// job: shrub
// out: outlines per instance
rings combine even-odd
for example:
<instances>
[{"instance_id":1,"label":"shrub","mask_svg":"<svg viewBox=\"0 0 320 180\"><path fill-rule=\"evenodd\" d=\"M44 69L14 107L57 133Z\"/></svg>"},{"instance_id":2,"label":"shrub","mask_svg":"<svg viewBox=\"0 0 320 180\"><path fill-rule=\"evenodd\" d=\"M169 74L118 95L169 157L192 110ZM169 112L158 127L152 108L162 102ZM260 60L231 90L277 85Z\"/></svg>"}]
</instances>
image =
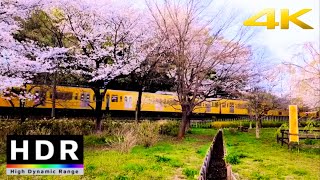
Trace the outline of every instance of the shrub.
<instances>
[{"instance_id":1,"label":"shrub","mask_svg":"<svg viewBox=\"0 0 320 180\"><path fill-rule=\"evenodd\" d=\"M226 158L226 161L231 164L239 164L240 162L240 156L237 154L228 154Z\"/></svg>"},{"instance_id":2,"label":"shrub","mask_svg":"<svg viewBox=\"0 0 320 180\"><path fill-rule=\"evenodd\" d=\"M238 134L238 133L237 129L233 128L229 128L229 130L230 134L234 135Z\"/></svg>"},{"instance_id":3,"label":"shrub","mask_svg":"<svg viewBox=\"0 0 320 180\"><path fill-rule=\"evenodd\" d=\"M250 121L214 121L216 122L212 122L212 127L216 129L225 128L236 128L241 125L241 126L250 128ZM263 128L267 128L280 127L283 123L284 122L278 121L262 121L262 126ZM255 125L255 122L252 122L252 126L254 129Z\"/></svg>"},{"instance_id":4,"label":"shrub","mask_svg":"<svg viewBox=\"0 0 320 180\"><path fill-rule=\"evenodd\" d=\"M163 122L159 122L160 126L160 134L172 136L177 136L179 131L180 123L179 121L161 121Z\"/></svg>"},{"instance_id":5,"label":"shrub","mask_svg":"<svg viewBox=\"0 0 320 180\"><path fill-rule=\"evenodd\" d=\"M133 147L137 144L137 134L134 128L127 125L125 125L123 126L113 130L114 131L113 134L115 137L115 142L113 145L115 148L121 152L125 153L130 152Z\"/></svg>"},{"instance_id":6,"label":"shrub","mask_svg":"<svg viewBox=\"0 0 320 180\"><path fill-rule=\"evenodd\" d=\"M317 142L315 140L307 138L304 142L305 142L305 144L309 145L313 145Z\"/></svg>"},{"instance_id":7,"label":"shrub","mask_svg":"<svg viewBox=\"0 0 320 180\"><path fill-rule=\"evenodd\" d=\"M157 123L153 123L149 121L144 121L136 125L136 127L138 140L138 144L145 146L143 147L148 147L152 146L158 142L159 138L159 126Z\"/></svg>"},{"instance_id":8,"label":"shrub","mask_svg":"<svg viewBox=\"0 0 320 180\"><path fill-rule=\"evenodd\" d=\"M188 178L192 178L199 173L198 172L198 171L194 169L191 169L187 168L183 170L183 174L187 176Z\"/></svg>"}]
</instances>

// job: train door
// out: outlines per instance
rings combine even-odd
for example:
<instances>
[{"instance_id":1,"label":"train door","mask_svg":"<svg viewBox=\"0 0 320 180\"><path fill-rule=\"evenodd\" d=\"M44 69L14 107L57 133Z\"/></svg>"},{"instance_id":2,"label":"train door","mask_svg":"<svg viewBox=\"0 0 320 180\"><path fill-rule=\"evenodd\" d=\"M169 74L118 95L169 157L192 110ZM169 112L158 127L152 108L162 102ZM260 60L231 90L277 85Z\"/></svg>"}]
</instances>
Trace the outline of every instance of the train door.
<instances>
[{"instance_id":1,"label":"train door","mask_svg":"<svg viewBox=\"0 0 320 180\"><path fill-rule=\"evenodd\" d=\"M132 107L132 96L125 96L124 101L125 105L125 109L131 109Z\"/></svg>"},{"instance_id":2,"label":"train door","mask_svg":"<svg viewBox=\"0 0 320 180\"><path fill-rule=\"evenodd\" d=\"M206 113L210 113L211 111L211 103L206 103Z\"/></svg>"},{"instance_id":3,"label":"train door","mask_svg":"<svg viewBox=\"0 0 320 180\"><path fill-rule=\"evenodd\" d=\"M230 113L234 113L234 103L231 103L230 101Z\"/></svg>"},{"instance_id":4,"label":"train door","mask_svg":"<svg viewBox=\"0 0 320 180\"><path fill-rule=\"evenodd\" d=\"M110 110L110 96L108 93L106 96L106 109L107 111Z\"/></svg>"},{"instance_id":5,"label":"train door","mask_svg":"<svg viewBox=\"0 0 320 180\"><path fill-rule=\"evenodd\" d=\"M80 106L83 107L89 107L90 101L90 93L83 92L85 93L81 93L81 98L80 99L81 103Z\"/></svg>"}]
</instances>

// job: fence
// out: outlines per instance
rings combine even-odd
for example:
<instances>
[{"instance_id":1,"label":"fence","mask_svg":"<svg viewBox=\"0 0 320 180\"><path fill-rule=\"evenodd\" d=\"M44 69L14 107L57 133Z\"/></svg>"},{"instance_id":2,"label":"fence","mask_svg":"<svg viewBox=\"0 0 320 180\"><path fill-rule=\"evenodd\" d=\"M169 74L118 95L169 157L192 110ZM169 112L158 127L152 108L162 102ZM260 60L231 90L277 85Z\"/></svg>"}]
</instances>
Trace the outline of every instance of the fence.
<instances>
[{"instance_id":1,"label":"fence","mask_svg":"<svg viewBox=\"0 0 320 180\"><path fill-rule=\"evenodd\" d=\"M219 130L215 137L214 138L209 150L208 151L205 158L202 166L200 172L199 180L224 180L230 179L231 175L231 170L227 171L227 167L226 163L224 159L225 151L223 140L223 135L222 130Z\"/></svg>"}]
</instances>

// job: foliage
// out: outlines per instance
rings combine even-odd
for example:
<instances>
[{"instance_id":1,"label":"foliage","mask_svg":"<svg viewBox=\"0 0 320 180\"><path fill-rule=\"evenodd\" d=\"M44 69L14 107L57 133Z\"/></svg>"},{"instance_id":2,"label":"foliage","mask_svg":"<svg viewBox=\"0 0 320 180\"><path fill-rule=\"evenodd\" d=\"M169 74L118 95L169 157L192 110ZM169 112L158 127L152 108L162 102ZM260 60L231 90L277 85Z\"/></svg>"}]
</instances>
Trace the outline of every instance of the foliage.
<instances>
[{"instance_id":1,"label":"foliage","mask_svg":"<svg viewBox=\"0 0 320 180\"><path fill-rule=\"evenodd\" d=\"M250 122L248 121L216 121L211 123L212 124L212 128L218 129L223 128L238 128L236 127L240 126L240 122L241 122L241 126L250 128ZM284 123L281 121L263 121L262 123L262 127L267 128L279 127ZM255 124L252 124L252 127L255 127Z\"/></svg>"},{"instance_id":2,"label":"foliage","mask_svg":"<svg viewBox=\"0 0 320 180\"><path fill-rule=\"evenodd\" d=\"M143 121L143 122L138 124L137 128L138 144L145 146L143 147L148 147L152 146L158 142L159 138L159 126L157 123L148 121Z\"/></svg>"},{"instance_id":3,"label":"foliage","mask_svg":"<svg viewBox=\"0 0 320 180\"><path fill-rule=\"evenodd\" d=\"M85 138L85 144L97 144L101 143L107 137L103 137L107 134L110 134L112 130L121 126L121 124L117 122L110 122L108 121L104 122L103 127L104 133L97 135L92 135L95 125L93 121L89 120L64 119L63 119L58 119L54 120L28 120L22 123L15 121L0 121L0 152L5 150L6 135L91 135Z\"/></svg>"},{"instance_id":4,"label":"foliage","mask_svg":"<svg viewBox=\"0 0 320 180\"><path fill-rule=\"evenodd\" d=\"M281 130L289 130L289 128L288 123L283 123L277 130L275 134L275 136L276 136L281 134Z\"/></svg>"},{"instance_id":5,"label":"foliage","mask_svg":"<svg viewBox=\"0 0 320 180\"><path fill-rule=\"evenodd\" d=\"M24 18L28 16L28 11L30 7L34 5L34 2L25 1L25 4L19 4L19 1L4 0L0 4L0 32L1 30L0 39L0 90L2 90L16 86L20 86L29 81L32 76L36 73L42 70L40 64L25 57L31 53L26 50L25 46L32 46L32 43L28 42L20 42L14 39L13 34L17 32L21 27L17 26L16 17Z\"/></svg>"},{"instance_id":6,"label":"foliage","mask_svg":"<svg viewBox=\"0 0 320 180\"><path fill-rule=\"evenodd\" d=\"M309 119L308 119L306 123L306 127L305 125L304 130L306 130L310 133L314 132L312 131L315 130L316 122L315 120Z\"/></svg>"},{"instance_id":7,"label":"foliage","mask_svg":"<svg viewBox=\"0 0 320 180\"><path fill-rule=\"evenodd\" d=\"M163 121L159 122L160 126L160 134L172 136L177 136L179 131L180 124L179 121L167 120L169 121Z\"/></svg>"},{"instance_id":8,"label":"foliage","mask_svg":"<svg viewBox=\"0 0 320 180\"><path fill-rule=\"evenodd\" d=\"M304 143L308 145L312 145L316 144L316 140L310 139L307 138L304 142Z\"/></svg>"},{"instance_id":9,"label":"foliage","mask_svg":"<svg viewBox=\"0 0 320 180\"><path fill-rule=\"evenodd\" d=\"M238 133L237 129L233 128L229 128L230 135L231 134L236 135Z\"/></svg>"},{"instance_id":10,"label":"foliage","mask_svg":"<svg viewBox=\"0 0 320 180\"><path fill-rule=\"evenodd\" d=\"M239 164L240 162L240 158L238 154L228 154L226 157L226 161L231 164Z\"/></svg>"},{"instance_id":11,"label":"foliage","mask_svg":"<svg viewBox=\"0 0 320 180\"><path fill-rule=\"evenodd\" d=\"M199 173L197 170L193 169L190 169L188 168L183 170L183 174L187 176L189 178L195 178L193 177Z\"/></svg>"}]
</instances>

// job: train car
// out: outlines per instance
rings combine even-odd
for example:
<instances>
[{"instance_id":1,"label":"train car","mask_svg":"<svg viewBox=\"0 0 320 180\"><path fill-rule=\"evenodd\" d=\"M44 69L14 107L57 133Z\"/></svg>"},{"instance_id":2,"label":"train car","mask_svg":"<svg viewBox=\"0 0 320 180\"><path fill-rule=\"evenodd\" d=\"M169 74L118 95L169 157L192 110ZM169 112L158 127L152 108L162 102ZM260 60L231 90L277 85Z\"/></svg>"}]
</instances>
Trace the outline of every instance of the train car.
<instances>
[{"instance_id":1,"label":"train car","mask_svg":"<svg viewBox=\"0 0 320 180\"><path fill-rule=\"evenodd\" d=\"M56 101L56 110L74 111L77 115L81 112L88 113L95 109L96 101L93 90L89 88L81 87L57 86ZM175 93L164 92L150 93L144 92L142 95L141 111L148 115L164 116L167 117L172 115L181 113L181 107L178 102L178 99ZM216 98L211 98L198 104L195 108L193 112L196 115L206 115L208 118L216 115L235 116L248 116L248 102L243 100L226 99ZM138 92L131 91L115 90L108 90L103 98L102 107L102 111L108 110L108 113L121 115L125 115L128 113L132 116L135 110L138 96ZM50 112L52 105L52 88L48 86L38 85L31 85L27 85L25 90L31 94L31 96L25 100L25 107L30 109L37 110L36 113ZM0 114L8 112L14 107L19 107L21 102L19 99L19 88L15 88L9 93L1 92L0 99ZM287 110L276 109L268 111L267 115L274 117L284 117L289 115ZM318 117L319 112L300 112L299 117Z\"/></svg>"}]
</instances>

